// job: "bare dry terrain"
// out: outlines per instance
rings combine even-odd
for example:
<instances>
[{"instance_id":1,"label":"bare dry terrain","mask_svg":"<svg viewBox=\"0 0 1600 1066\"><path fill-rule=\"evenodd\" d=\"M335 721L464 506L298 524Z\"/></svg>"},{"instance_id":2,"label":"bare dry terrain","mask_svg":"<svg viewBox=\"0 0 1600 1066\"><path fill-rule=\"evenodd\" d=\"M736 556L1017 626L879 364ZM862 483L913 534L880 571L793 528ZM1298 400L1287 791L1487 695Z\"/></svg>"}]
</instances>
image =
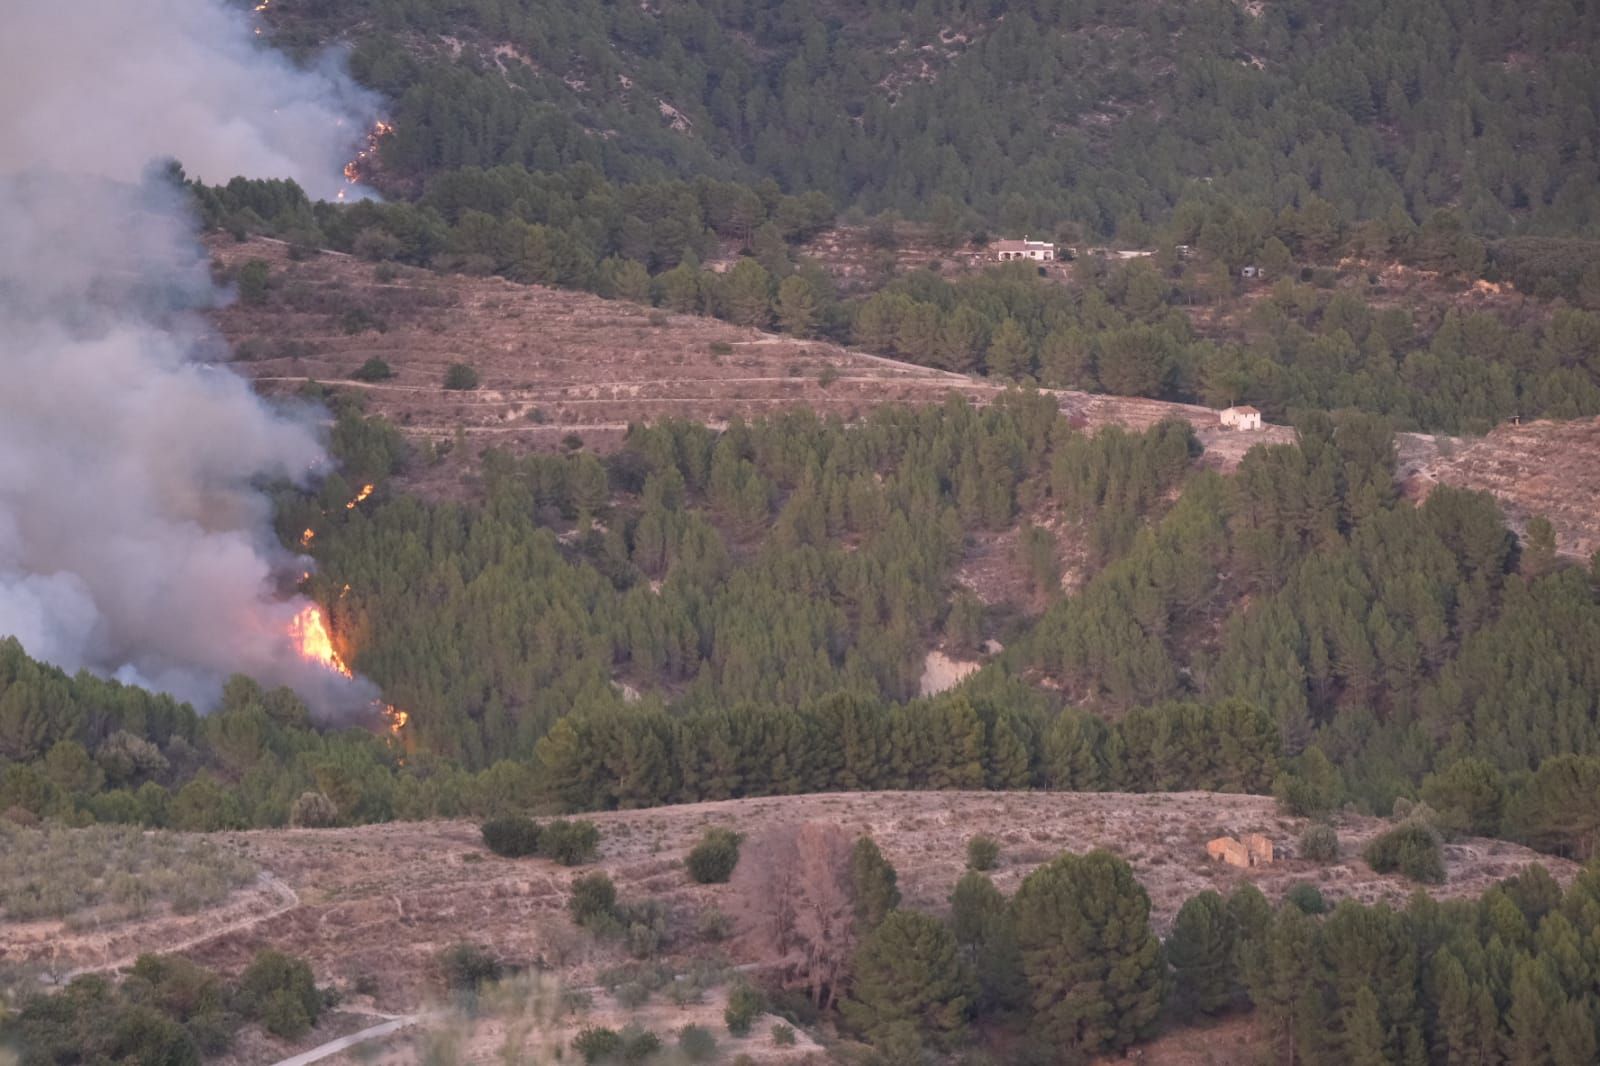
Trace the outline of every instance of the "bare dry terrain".
<instances>
[{"instance_id":1,"label":"bare dry terrain","mask_svg":"<svg viewBox=\"0 0 1600 1066\"><path fill-rule=\"evenodd\" d=\"M737 965L748 961L728 942L707 941L694 932L702 911L735 911L729 885L694 885L683 869L682 858L706 827L722 825L750 834L787 824L820 820L874 836L899 872L905 905L939 913L964 867L966 842L973 833L989 833L1002 843L995 882L1010 894L1031 869L1063 852L1105 847L1127 858L1151 896L1154 924L1164 933L1184 899L1210 887L1224 892L1248 879L1274 899L1301 880L1314 883L1328 899L1403 902L1416 887L1397 876L1377 876L1358 856L1362 843L1388 824L1378 819L1348 816L1339 825L1345 856L1325 866L1292 856L1304 822L1282 816L1268 797L1190 793L1144 795L1045 793L836 793L741 800L592 815L603 834L598 863L574 870L536 859L507 860L486 852L475 824L464 822L393 824L348 829L257 831L212 838L247 857L264 871L261 884L189 919L181 931L165 920L130 922L114 930L59 928L45 960L55 974L125 965L137 952L180 950L202 964L235 973L261 948L279 948L307 956L319 978L344 991L343 1013L321 1026L306 1048L393 1017L427 1013L444 999L439 953L462 940L483 944L507 965L550 974L568 988L590 988L593 1006L562 1024L623 1017L613 1000L594 986L601 972L626 960L619 944L597 940L572 924L565 909L571 881L597 868L613 877L623 903L653 899L667 907L674 936L663 954L678 967L699 960ZM1474 839L1447 846L1448 882L1429 891L1441 897L1472 896L1535 861L1565 882L1576 867L1506 842ZM1262 832L1273 840L1281 859L1268 866L1239 869L1208 860L1204 843L1217 835ZM38 950L37 929L0 925L4 958ZM284 1047L259 1037L242 1043L234 1058L241 1064L274 1061ZM717 990L683 1018L719 1015Z\"/></svg>"},{"instance_id":2,"label":"bare dry terrain","mask_svg":"<svg viewBox=\"0 0 1600 1066\"><path fill-rule=\"evenodd\" d=\"M1542 515L1552 523L1559 551L1586 560L1600 549L1600 418L1568 422L1540 421L1499 426L1481 439L1448 441L1416 465L1414 488L1423 492L1433 484L1450 484L1487 490L1499 498L1512 526L1521 531L1529 518Z\"/></svg>"}]
</instances>

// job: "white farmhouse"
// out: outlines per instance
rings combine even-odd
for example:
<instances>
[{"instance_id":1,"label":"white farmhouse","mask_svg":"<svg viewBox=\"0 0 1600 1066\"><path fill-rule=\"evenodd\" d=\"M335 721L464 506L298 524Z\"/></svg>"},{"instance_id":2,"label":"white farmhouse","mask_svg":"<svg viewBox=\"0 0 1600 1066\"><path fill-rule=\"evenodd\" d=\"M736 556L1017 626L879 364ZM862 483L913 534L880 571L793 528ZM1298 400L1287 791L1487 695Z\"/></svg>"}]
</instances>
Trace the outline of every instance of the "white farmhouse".
<instances>
[{"instance_id":1,"label":"white farmhouse","mask_svg":"<svg viewBox=\"0 0 1600 1066\"><path fill-rule=\"evenodd\" d=\"M1056 247L1049 242L1033 241L1025 237L1020 240L1003 239L993 242L990 247L991 254L998 261L1025 260L1044 261L1054 261L1056 257Z\"/></svg>"},{"instance_id":2,"label":"white farmhouse","mask_svg":"<svg viewBox=\"0 0 1600 1066\"><path fill-rule=\"evenodd\" d=\"M1222 426L1242 431L1254 431L1262 428L1261 412L1253 406L1245 405L1241 406L1232 406L1220 412L1220 422Z\"/></svg>"}]
</instances>

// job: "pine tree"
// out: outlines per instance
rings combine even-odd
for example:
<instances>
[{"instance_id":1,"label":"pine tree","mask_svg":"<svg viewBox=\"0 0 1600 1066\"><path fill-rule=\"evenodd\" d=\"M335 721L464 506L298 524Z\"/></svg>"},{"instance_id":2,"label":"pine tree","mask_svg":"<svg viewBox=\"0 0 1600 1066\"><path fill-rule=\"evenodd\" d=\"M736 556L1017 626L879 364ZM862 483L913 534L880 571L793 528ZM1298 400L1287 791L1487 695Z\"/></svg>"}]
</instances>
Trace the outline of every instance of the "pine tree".
<instances>
[{"instance_id":1,"label":"pine tree","mask_svg":"<svg viewBox=\"0 0 1600 1066\"><path fill-rule=\"evenodd\" d=\"M1012 917L1004 897L985 874L970 869L957 883L950 898L952 932L976 978L978 989L976 1007L980 1015L1014 1009L1026 1001L1027 991Z\"/></svg>"},{"instance_id":2,"label":"pine tree","mask_svg":"<svg viewBox=\"0 0 1600 1066\"><path fill-rule=\"evenodd\" d=\"M1244 976L1251 999L1262 1016L1277 1045L1284 1050L1287 1061L1294 1061L1301 1033L1308 1019L1313 991L1312 961L1316 938L1316 922L1297 907L1279 908L1257 951L1252 952L1245 965Z\"/></svg>"},{"instance_id":3,"label":"pine tree","mask_svg":"<svg viewBox=\"0 0 1600 1066\"><path fill-rule=\"evenodd\" d=\"M1166 989L1165 963L1159 942L1148 927L1149 899L1125 861L1103 850L1081 856L1068 853L1028 875L1013 902L1017 935L1034 1015L1033 1034L1041 1044L1067 1054L1092 1053L1125 1048L1148 1032L1160 1013Z\"/></svg>"},{"instance_id":4,"label":"pine tree","mask_svg":"<svg viewBox=\"0 0 1600 1066\"><path fill-rule=\"evenodd\" d=\"M863 941L853 960L854 982L851 996L841 1006L849 1023L875 1040L899 1025L910 1023L933 1045L946 1049L965 1029L976 991L970 971L960 956L954 935L937 919L912 911L896 911L888 915Z\"/></svg>"},{"instance_id":5,"label":"pine tree","mask_svg":"<svg viewBox=\"0 0 1600 1066\"><path fill-rule=\"evenodd\" d=\"M1235 962L1237 931L1234 920L1221 896L1209 890L1187 900L1179 911L1171 934L1166 943L1166 954L1174 969L1174 991L1183 1009L1204 1014L1216 1013L1233 1001L1238 983Z\"/></svg>"},{"instance_id":6,"label":"pine tree","mask_svg":"<svg viewBox=\"0 0 1600 1066\"><path fill-rule=\"evenodd\" d=\"M896 870L888 862L870 836L863 836L856 841L851 857L850 871L854 892L857 924L863 933L869 932L882 923L899 904L900 900Z\"/></svg>"},{"instance_id":7,"label":"pine tree","mask_svg":"<svg viewBox=\"0 0 1600 1066\"><path fill-rule=\"evenodd\" d=\"M985 370L992 376L1015 380L1031 377L1033 366L1033 352L1028 337L1014 319L1008 317L1001 322L990 339L985 359Z\"/></svg>"},{"instance_id":8,"label":"pine tree","mask_svg":"<svg viewBox=\"0 0 1600 1066\"><path fill-rule=\"evenodd\" d=\"M817 321L817 298L813 285L800 275L790 275L779 285L777 300L777 314L780 327L787 333L800 337L812 337Z\"/></svg>"}]
</instances>

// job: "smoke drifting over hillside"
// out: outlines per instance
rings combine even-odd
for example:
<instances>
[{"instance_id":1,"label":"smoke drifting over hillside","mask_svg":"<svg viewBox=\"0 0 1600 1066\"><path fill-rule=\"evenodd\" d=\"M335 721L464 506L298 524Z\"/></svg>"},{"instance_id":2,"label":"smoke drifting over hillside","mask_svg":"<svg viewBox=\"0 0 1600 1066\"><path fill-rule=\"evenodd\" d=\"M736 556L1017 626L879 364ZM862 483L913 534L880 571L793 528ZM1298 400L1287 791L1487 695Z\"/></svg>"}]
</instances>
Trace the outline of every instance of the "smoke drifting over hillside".
<instances>
[{"instance_id":1,"label":"smoke drifting over hillside","mask_svg":"<svg viewBox=\"0 0 1600 1066\"><path fill-rule=\"evenodd\" d=\"M11 170L20 165L127 180L138 176L153 157L179 158L189 174L215 184L236 176L293 178L314 198L332 199L343 184L342 168L374 113L373 101L329 60L310 71L298 70L280 54L258 44L246 9L212 0L12 0L6 4L6 30L0 37L0 98L8 102L0 118L0 156Z\"/></svg>"},{"instance_id":2,"label":"smoke drifting over hillside","mask_svg":"<svg viewBox=\"0 0 1600 1066\"><path fill-rule=\"evenodd\" d=\"M295 562L273 539L263 479L312 477L326 463L313 420L269 411L237 375L196 361L221 347L195 312L219 300L181 190L157 175L163 158L180 158L189 172L218 182L234 175L294 178L315 194L332 195L342 184L341 165L369 114L349 80L325 70L305 73L255 45L246 13L206 1L24 0L7 7L7 29L0 42L0 259L0 635L16 635L30 653L69 669L85 667L168 691L202 705L214 701L221 680L236 670L295 687L323 711L363 704L373 692L299 659L286 634L304 600L281 602L274 577Z\"/></svg>"}]
</instances>

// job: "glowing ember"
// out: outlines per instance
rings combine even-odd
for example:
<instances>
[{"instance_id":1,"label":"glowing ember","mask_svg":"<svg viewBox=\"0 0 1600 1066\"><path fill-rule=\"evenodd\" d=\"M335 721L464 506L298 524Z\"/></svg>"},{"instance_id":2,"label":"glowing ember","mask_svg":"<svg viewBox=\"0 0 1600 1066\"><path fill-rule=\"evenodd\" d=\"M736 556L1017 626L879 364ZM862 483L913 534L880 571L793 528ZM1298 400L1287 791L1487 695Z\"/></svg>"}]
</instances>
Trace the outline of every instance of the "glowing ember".
<instances>
[{"instance_id":1,"label":"glowing ember","mask_svg":"<svg viewBox=\"0 0 1600 1066\"><path fill-rule=\"evenodd\" d=\"M360 182L364 163L370 159L377 151L381 140L393 132L393 124L380 120L375 122L372 128L367 134L366 145L342 169L348 184L353 186ZM341 189L337 195L339 201L344 201L346 190Z\"/></svg>"},{"instance_id":2,"label":"glowing ember","mask_svg":"<svg viewBox=\"0 0 1600 1066\"><path fill-rule=\"evenodd\" d=\"M314 529L308 527L303 532L300 539L301 547L309 547L316 536Z\"/></svg>"},{"instance_id":3,"label":"glowing ember","mask_svg":"<svg viewBox=\"0 0 1600 1066\"><path fill-rule=\"evenodd\" d=\"M369 483L363 486L356 496L346 504L346 510L353 510L373 493L375 486Z\"/></svg>"},{"instance_id":4,"label":"glowing ember","mask_svg":"<svg viewBox=\"0 0 1600 1066\"><path fill-rule=\"evenodd\" d=\"M409 713L392 705L385 705L383 712L389 724L390 732L395 735L399 735L409 721Z\"/></svg>"},{"instance_id":5,"label":"glowing ember","mask_svg":"<svg viewBox=\"0 0 1600 1066\"><path fill-rule=\"evenodd\" d=\"M348 678L354 676L334 647L324 614L320 606L313 603L304 608L291 622L290 633L302 658L317 663Z\"/></svg>"}]
</instances>

